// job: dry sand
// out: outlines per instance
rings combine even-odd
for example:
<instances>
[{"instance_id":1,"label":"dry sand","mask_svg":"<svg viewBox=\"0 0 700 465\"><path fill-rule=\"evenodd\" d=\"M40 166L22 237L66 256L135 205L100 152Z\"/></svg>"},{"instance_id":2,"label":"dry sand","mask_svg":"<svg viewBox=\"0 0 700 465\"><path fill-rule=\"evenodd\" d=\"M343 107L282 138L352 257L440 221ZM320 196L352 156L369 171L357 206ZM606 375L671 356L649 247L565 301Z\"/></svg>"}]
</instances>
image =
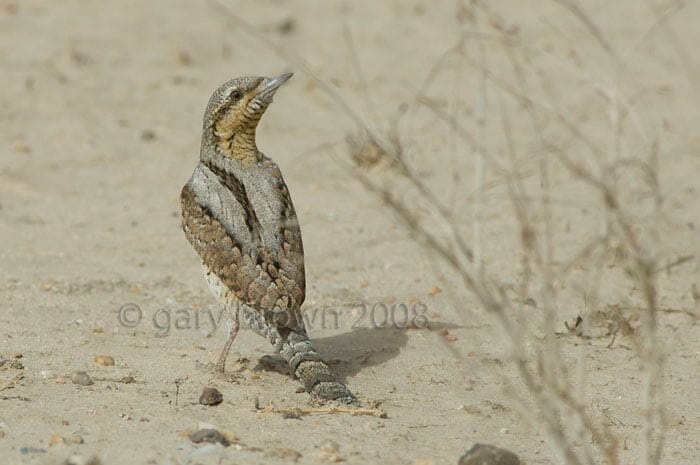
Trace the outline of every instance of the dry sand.
<instances>
[{"instance_id":1,"label":"dry sand","mask_svg":"<svg viewBox=\"0 0 700 465\"><path fill-rule=\"evenodd\" d=\"M494 326L470 295L454 291L454 276L435 276L436 265L375 199L335 161L345 155L344 147L317 149L353 131L352 121L305 75L217 12L208 1L0 1L0 341L0 463L62 463L73 454L99 458L102 463L319 463L342 459L347 464L453 464L475 442L493 443L514 451L528 464L558 464L541 432L515 409L506 386L523 391ZM198 260L180 230L178 197L197 160L202 112L212 90L228 78L246 74L269 75L289 70L297 72L262 120L257 136L260 148L279 163L285 175L302 224L307 258L307 310L338 309L339 320L317 318L309 331L319 347L366 405L379 402L389 418L340 414L287 418L280 414L255 412L255 404L307 408L309 398L292 378L260 367L259 359L270 352L267 341L243 331L234 347L229 370L239 370L236 384L216 379L205 366L216 358L225 338L224 328L213 335L207 312L219 313L204 283ZM635 50L633 73L657 91L643 103L671 128L661 137L668 156L660 161L660 180L669 216L661 229L667 258L691 257L659 280L661 308L672 310L661 315L661 337L668 355L665 376L668 432L663 464L697 464L700 445L700 334L693 285L700 286L698 173L700 158L698 82L690 82L687 71L700 67L694 47L700 42L700 6L693 4L669 21L675 35L652 27L655 20L641 1L583 2L611 41L628 51L650 28L654 37ZM364 93L351 65L353 47L362 66L380 121L416 92L430 67L459 34L454 1L266 1L232 2L235 11L276 42L301 55L364 113ZM607 416L611 428L622 439L621 464L643 464L640 364L622 335L609 349L610 339L561 338L562 347L575 361L584 347L589 371L586 404ZM557 57L570 57L571 39L579 56L602 56L598 44L566 10L551 1L529 1L493 6L519 27L522 40ZM485 192L485 255L491 257L491 271L514 283L518 277L511 254L518 241L505 195ZM434 186L451 182L455 165L444 165L453 143L438 122L419 120L411 137L420 140L423 173ZM430 328L374 328L368 316L381 319L382 304L424 305ZM238 436L240 446L195 446L186 436L202 422L218 425ZM206 384L219 388L225 401L215 408L198 405L199 393ZM130 302L138 306L143 319L132 329L119 323L120 309ZM580 298L561 301L562 321L580 315L585 304ZM601 300L605 306L632 291L622 279ZM95 382L88 387L70 383L70 373L84 369ZM595 228L590 216L573 211L572 228ZM457 163L469 193L473 160ZM114 367L93 363L97 355L113 356ZM464 230L470 232L468 202L462 200ZM525 121L513 122L515 135L532 130ZM575 91L561 96L565 103L580 105ZM553 59L551 72L565 80L567 75ZM351 49L342 30L346 24L355 39ZM441 92L447 97L462 84L453 82ZM362 302L371 311L357 326ZM591 74L605 75L604 60ZM688 50L690 62L676 51Z\"/></svg>"}]
</instances>

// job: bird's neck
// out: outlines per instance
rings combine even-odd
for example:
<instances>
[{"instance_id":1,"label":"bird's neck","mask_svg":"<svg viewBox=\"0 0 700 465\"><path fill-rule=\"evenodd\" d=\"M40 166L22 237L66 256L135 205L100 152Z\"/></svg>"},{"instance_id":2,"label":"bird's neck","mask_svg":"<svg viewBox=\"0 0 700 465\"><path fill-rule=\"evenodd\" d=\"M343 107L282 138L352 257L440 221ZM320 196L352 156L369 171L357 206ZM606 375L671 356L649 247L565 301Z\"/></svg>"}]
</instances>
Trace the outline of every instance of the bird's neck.
<instances>
[{"instance_id":1,"label":"bird's neck","mask_svg":"<svg viewBox=\"0 0 700 465\"><path fill-rule=\"evenodd\" d=\"M234 132L229 130L221 129L217 128L215 132L215 143L220 151L223 155L244 163L255 163L261 159L261 155L256 144L256 127L250 128L240 128Z\"/></svg>"}]
</instances>

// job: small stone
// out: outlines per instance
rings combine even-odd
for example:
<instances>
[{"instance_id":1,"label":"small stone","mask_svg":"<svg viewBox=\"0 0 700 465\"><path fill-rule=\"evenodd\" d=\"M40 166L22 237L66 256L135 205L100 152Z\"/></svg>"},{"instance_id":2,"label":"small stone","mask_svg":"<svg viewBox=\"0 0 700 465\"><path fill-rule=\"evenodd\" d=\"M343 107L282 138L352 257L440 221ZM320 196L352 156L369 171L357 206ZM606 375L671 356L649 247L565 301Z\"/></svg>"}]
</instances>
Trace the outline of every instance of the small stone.
<instances>
[{"instance_id":1,"label":"small stone","mask_svg":"<svg viewBox=\"0 0 700 465\"><path fill-rule=\"evenodd\" d=\"M99 458L92 456L94 457L87 458L78 454L74 454L64 461L65 465L101 465L102 463Z\"/></svg>"},{"instance_id":2,"label":"small stone","mask_svg":"<svg viewBox=\"0 0 700 465\"><path fill-rule=\"evenodd\" d=\"M190 54L187 51L181 50L177 52L177 59L176 57L178 64L179 64L183 66L187 66L191 64L192 63L192 59Z\"/></svg>"},{"instance_id":3,"label":"small stone","mask_svg":"<svg viewBox=\"0 0 700 465\"><path fill-rule=\"evenodd\" d=\"M191 435L190 439L192 442L197 444L202 443L213 443L211 444L220 443L225 447L229 447L230 443L220 432L215 429L201 429L196 431Z\"/></svg>"},{"instance_id":4,"label":"small stone","mask_svg":"<svg viewBox=\"0 0 700 465\"><path fill-rule=\"evenodd\" d=\"M21 447L19 450L22 455L34 454L41 453L45 453L48 451L45 449L33 447L28 447L24 446L26 447Z\"/></svg>"},{"instance_id":5,"label":"small stone","mask_svg":"<svg viewBox=\"0 0 700 465\"><path fill-rule=\"evenodd\" d=\"M443 338L449 342L453 342L459 339L458 338L458 337L450 333L448 329L443 329L440 334Z\"/></svg>"},{"instance_id":6,"label":"small stone","mask_svg":"<svg viewBox=\"0 0 700 465\"><path fill-rule=\"evenodd\" d=\"M86 372L82 371L76 371L70 374L71 383L86 386L94 384L93 380L90 377Z\"/></svg>"},{"instance_id":7,"label":"small stone","mask_svg":"<svg viewBox=\"0 0 700 465\"><path fill-rule=\"evenodd\" d=\"M13 150L17 153L27 154L31 152L31 148L26 142L22 141L18 141L13 144Z\"/></svg>"},{"instance_id":8,"label":"small stone","mask_svg":"<svg viewBox=\"0 0 700 465\"><path fill-rule=\"evenodd\" d=\"M84 442L84 440L82 436L78 435L75 435L67 439L67 442L73 444L83 444Z\"/></svg>"},{"instance_id":9,"label":"small stone","mask_svg":"<svg viewBox=\"0 0 700 465\"><path fill-rule=\"evenodd\" d=\"M223 400L223 394L215 388L209 387L204 387L199 399L199 404L213 406L220 404Z\"/></svg>"},{"instance_id":10,"label":"small stone","mask_svg":"<svg viewBox=\"0 0 700 465\"><path fill-rule=\"evenodd\" d=\"M115 365L115 361L113 357L109 355L97 355L99 356L95 356L94 361L97 365L106 366L113 366Z\"/></svg>"},{"instance_id":11,"label":"small stone","mask_svg":"<svg viewBox=\"0 0 700 465\"><path fill-rule=\"evenodd\" d=\"M155 132L154 131L149 129L146 129L142 131L141 136L141 140L147 142L154 141L157 137Z\"/></svg>"},{"instance_id":12,"label":"small stone","mask_svg":"<svg viewBox=\"0 0 700 465\"><path fill-rule=\"evenodd\" d=\"M120 379L121 383L128 384L130 384L134 382L136 380L131 376L126 376Z\"/></svg>"},{"instance_id":13,"label":"small stone","mask_svg":"<svg viewBox=\"0 0 700 465\"><path fill-rule=\"evenodd\" d=\"M6 14L9 15L16 15L18 11L18 6L16 2L11 1L4 4L3 3L3 8Z\"/></svg>"},{"instance_id":14,"label":"small stone","mask_svg":"<svg viewBox=\"0 0 700 465\"><path fill-rule=\"evenodd\" d=\"M339 450L339 445L335 442L329 439L325 439L318 447L320 452L317 458L320 462L334 463L341 462L346 459L340 455Z\"/></svg>"},{"instance_id":15,"label":"small stone","mask_svg":"<svg viewBox=\"0 0 700 465\"><path fill-rule=\"evenodd\" d=\"M461 404L460 409L464 410L467 414L474 415L482 415L482 411L475 405L462 405Z\"/></svg>"},{"instance_id":16,"label":"small stone","mask_svg":"<svg viewBox=\"0 0 700 465\"><path fill-rule=\"evenodd\" d=\"M339 444L329 439L326 439L318 446L320 450L324 451L325 452L338 452L340 447Z\"/></svg>"},{"instance_id":17,"label":"small stone","mask_svg":"<svg viewBox=\"0 0 700 465\"><path fill-rule=\"evenodd\" d=\"M66 443L66 439L61 436L57 434L53 433L51 436L49 443L49 446L54 447L52 446L61 445L65 445Z\"/></svg>"},{"instance_id":18,"label":"small stone","mask_svg":"<svg viewBox=\"0 0 700 465\"><path fill-rule=\"evenodd\" d=\"M93 63L94 61L92 58L83 52L76 50L71 50L69 54L70 58L75 65L81 66L85 66Z\"/></svg>"},{"instance_id":19,"label":"small stone","mask_svg":"<svg viewBox=\"0 0 700 465\"><path fill-rule=\"evenodd\" d=\"M10 368L18 370L23 370L24 368L23 364L22 363L19 359L15 359L10 362Z\"/></svg>"},{"instance_id":20,"label":"small stone","mask_svg":"<svg viewBox=\"0 0 700 465\"><path fill-rule=\"evenodd\" d=\"M278 448L273 450L266 453L265 455L268 457L272 457L279 458L285 460L296 462L302 457L301 453L295 450L288 448Z\"/></svg>"},{"instance_id":21,"label":"small stone","mask_svg":"<svg viewBox=\"0 0 700 465\"><path fill-rule=\"evenodd\" d=\"M288 17L276 25L277 32L283 35L287 35L293 33L297 27L295 19L291 17Z\"/></svg>"},{"instance_id":22,"label":"small stone","mask_svg":"<svg viewBox=\"0 0 700 465\"><path fill-rule=\"evenodd\" d=\"M673 89L672 85L668 82L666 81L662 81L658 83L657 84L656 89L659 94L664 95L670 93Z\"/></svg>"},{"instance_id":23,"label":"small stone","mask_svg":"<svg viewBox=\"0 0 700 465\"><path fill-rule=\"evenodd\" d=\"M1 430L0 431L0 439L4 438L5 436L5 432Z\"/></svg>"},{"instance_id":24,"label":"small stone","mask_svg":"<svg viewBox=\"0 0 700 465\"><path fill-rule=\"evenodd\" d=\"M460 458L458 465L520 465L520 460L515 454L507 450L499 448L494 446L481 444L475 444L465 455Z\"/></svg>"}]
</instances>

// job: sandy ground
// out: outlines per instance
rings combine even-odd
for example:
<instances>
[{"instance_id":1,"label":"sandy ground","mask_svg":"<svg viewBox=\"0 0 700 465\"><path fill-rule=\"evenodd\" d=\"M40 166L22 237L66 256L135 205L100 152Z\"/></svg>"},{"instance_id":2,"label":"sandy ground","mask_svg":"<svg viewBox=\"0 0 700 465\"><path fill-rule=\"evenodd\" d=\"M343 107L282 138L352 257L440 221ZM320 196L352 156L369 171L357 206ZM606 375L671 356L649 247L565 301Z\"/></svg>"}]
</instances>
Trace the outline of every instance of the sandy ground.
<instances>
[{"instance_id":1,"label":"sandy ground","mask_svg":"<svg viewBox=\"0 0 700 465\"><path fill-rule=\"evenodd\" d=\"M104 463L318 463L341 459L350 464L453 464L476 441L513 449L528 465L557 463L541 432L514 408L507 387L523 392L493 325L469 294L449 292L455 277L435 275L436 265L337 162L344 148L318 150L319 145L342 140L354 125L305 75L249 35L240 31L207 2L125 1L120 2L0 0L0 359L0 463L63 463L69 456L97 457ZM260 148L279 163L290 187L302 225L307 259L307 312L318 317L309 329L319 348L367 406L378 401L389 418L336 415L291 418L255 411L255 406L308 407L308 398L293 379L261 367L259 359L270 351L265 340L243 331L232 352L230 370L239 370L237 384L218 380L206 368L223 345L225 330L213 333L208 311L218 318L195 256L180 230L178 196L198 157L202 112L212 90L230 77L247 74L270 75L288 70L298 73L280 92L257 131ZM666 257L691 257L659 279L662 308L661 334L668 357L665 375L668 431L663 464L697 464L700 445L700 334L692 285L700 285L698 173L700 169L697 82L692 85L683 71L700 63L685 62L669 44L679 43L692 52L699 39L700 6L693 4L672 20L675 38L660 32L659 46L642 46L632 63L641 80L658 90L647 102L672 129L662 137L669 157L660 160L660 179L669 213L662 230ZM236 1L235 11L276 42L299 54L363 111L364 94L354 73L344 27L349 28L380 120L417 91L429 68L458 35L453 1L314 2ZM623 440L622 464L643 463L639 367L628 341L562 339L563 348L575 360L583 346L592 375L587 380L590 409L605 413L614 432ZM553 3L530 1L500 7L531 46L567 57L560 33L573 37L580 56L599 54L597 42L565 10ZM486 195L485 254L492 258L491 270L514 283L518 277L509 250L517 248L517 237L502 194ZM654 23L654 17L635 0L585 3L604 32L622 48L632 46ZM452 143L428 120L413 135L434 158L423 159L424 172L434 185L450 181L452 174L443 164ZM382 304L426 314L430 328L374 327L368 316L381 320ZM186 437L201 421L217 425L237 435L239 446L195 446ZM203 385L215 386L225 395L222 405L208 408L197 403ZM120 309L131 302L140 308L142 319L132 328L120 323ZM561 301L564 320L582 313L582 300ZM72 385L69 375L83 369L95 380L93 386ZM605 304L630 292L628 281L619 280ZM591 217L573 212L573 228L592 228ZM115 366L99 366L92 360L100 354L114 357ZM337 310L340 319L320 319L324 308ZM526 122L513 122L516 135L531 130ZM370 311L359 323L363 303ZM564 99L576 103L575 91ZM471 160L457 167L469 171Z\"/></svg>"}]
</instances>

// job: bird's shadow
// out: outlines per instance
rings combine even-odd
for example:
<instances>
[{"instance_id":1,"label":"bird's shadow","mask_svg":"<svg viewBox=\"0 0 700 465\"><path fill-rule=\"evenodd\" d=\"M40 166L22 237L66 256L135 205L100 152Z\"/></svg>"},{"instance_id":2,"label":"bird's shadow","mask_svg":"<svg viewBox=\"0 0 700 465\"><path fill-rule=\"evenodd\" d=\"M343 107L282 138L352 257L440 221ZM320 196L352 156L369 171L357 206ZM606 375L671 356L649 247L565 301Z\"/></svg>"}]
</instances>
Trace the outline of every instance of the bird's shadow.
<instances>
[{"instance_id":1,"label":"bird's shadow","mask_svg":"<svg viewBox=\"0 0 700 465\"><path fill-rule=\"evenodd\" d=\"M381 365L398 356L401 350L408 343L408 336L405 330L389 327L378 327L374 328L357 328L351 331L313 340L315 346L331 368L343 379L354 376L365 368Z\"/></svg>"},{"instance_id":2,"label":"bird's shadow","mask_svg":"<svg viewBox=\"0 0 700 465\"><path fill-rule=\"evenodd\" d=\"M312 342L318 351L337 375L344 380L348 377L353 377L364 369L383 364L399 355L401 349L405 347L408 341L409 334L406 330L393 327L360 327L348 332L320 338L312 338ZM283 359L279 355L271 356L262 356L254 370L274 371L288 373L288 369ZM425 331L433 331L443 329L443 326L453 328L459 326L451 324L439 324L431 323L430 328L426 328Z\"/></svg>"}]
</instances>

